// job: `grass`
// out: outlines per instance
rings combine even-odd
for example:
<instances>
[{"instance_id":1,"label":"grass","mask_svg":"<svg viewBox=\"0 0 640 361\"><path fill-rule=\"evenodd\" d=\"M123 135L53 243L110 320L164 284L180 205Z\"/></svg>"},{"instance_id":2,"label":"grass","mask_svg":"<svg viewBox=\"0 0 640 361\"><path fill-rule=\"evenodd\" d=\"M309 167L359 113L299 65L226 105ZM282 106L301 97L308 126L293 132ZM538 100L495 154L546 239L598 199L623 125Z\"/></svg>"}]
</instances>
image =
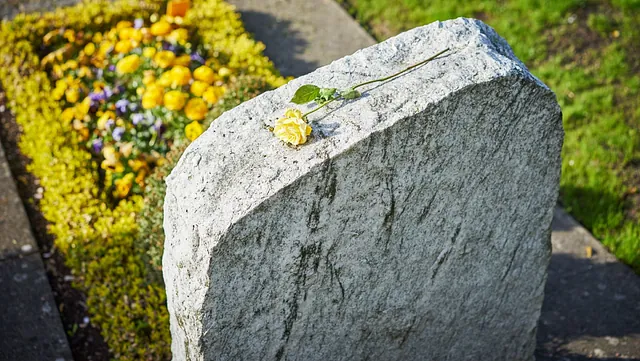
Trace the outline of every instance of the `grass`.
<instances>
[{"instance_id":1,"label":"grass","mask_svg":"<svg viewBox=\"0 0 640 361\"><path fill-rule=\"evenodd\" d=\"M406 30L438 20L444 20L462 16L479 18L490 25L510 43L516 55L525 62L531 71L554 90L562 108L565 131L560 199L563 206L620 259L640 273L640 29L640 0L490 0L472 1L424 0L338 0L379 41Z\"/></svg>"}]
</instances>

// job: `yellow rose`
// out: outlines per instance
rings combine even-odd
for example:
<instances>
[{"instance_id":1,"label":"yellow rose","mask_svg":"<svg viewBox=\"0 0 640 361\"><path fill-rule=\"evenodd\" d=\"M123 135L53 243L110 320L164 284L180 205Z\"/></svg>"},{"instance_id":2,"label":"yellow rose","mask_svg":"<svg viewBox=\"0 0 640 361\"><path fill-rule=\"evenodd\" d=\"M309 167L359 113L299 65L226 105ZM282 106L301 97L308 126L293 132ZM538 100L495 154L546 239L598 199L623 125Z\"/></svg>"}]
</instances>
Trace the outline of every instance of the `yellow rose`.
<instances>
[{"instance_id":1,"label":"yellow rose","mask_svg":"<svg viewBox=\"0 0 640 361\"><path fill-rule=\"evenodd\" d=\"M145 47L143 50L142 55L147 58L151 58L155 55L157 51L156 48L152 47Z\"/></svg>"},{"instance_id":2,"label":"yellow rose","mask_svg":"<svg viewBox=\"0 0 640 361\"><path fill-rule=\"evenodd\" d=\"M85 45L84 49L84 53L88 56L90 56L94 54L96 50L96 47L94 43L89 43Z\"/></svg>"},{"instance_id":3,"label":"yellow rose","mask_svg":"<svg viewBox=\"0 0 640 361\"><path fill-rule=\"evenodd\" d=\"M65 95L67 102L73 103L77 102L79 98L79 94L78 89L75 88L71 88L66 90Z\"/></svg>"},{"instance_id":4,"label":"yellow rose","mask_svg":"<svg viewBox=\"0 0 640 361\"><path fill-rule=\"evenodd\" d=\"M163 89L157 85L153 84L147 88L143 95L142 100L142 105L144 109L149 109L162 104L164 95Z\"/></svg>"},{"instance_id":5,"label":"yellow rose","mask_svg":"<svg viewBox=\"0 0 640 361\"><path fill-rule=\"evenodd\" d=\"M189 35L187 29L181 28L172 31L166 38L169 41L175 44L176 43L181 43L181 44L187 41L189 37Z\"/></svg>"},{"instance_id":6,"label":"yellow rose","mask_svg":"<svg viewBox=\"0 0 640 361\"><path fill-rule=\"evenodd\" d=\"M175 60L175 55L173 52L169 51L160 51L154 56L153 60L156 65L161 68L166 68L172 65L174 60Z\"/></svg>"},{"instance_id":7,"label":"yellow rose","mask_svg":"<svg viewBox=\"0 0 640 361\"><path fill-rule=\"evenodd\" d=\"M150 30L152 34L156 36L160 36L165 35L170 33L172 29L171 24L164 20L161 20L151 26Z\"/></svg>"},{"instance_id":8,"label":"yellow rose","mask_svg":"<svg viewBox=\"0 0 640 361\"><path fill-rule=\"evenodd\" d=\"M185 134L187 138L191 141L193 141L203 133L203 129L201 125L196 121L193 121L185 127Z\"/></svg>"},{"instance_id":9,"label":"yellow rose","mask_svg":"<svg viewBox=\"0 0 640 361\"><path fill-rule=\"evenodd\" d=\"M208 107L204 100L200 98L193 98L189 100L184 109L185 114L187 118L191 120L196 121L204 119L208 111Z\"/></svg>"},{"instance_id":10,"label":"yellow rose","mask_svg":"<svg viewBox=\"0 0 640 361\"><path fill-rule=\"evenodd\" d=\"M209 86L207 83L200 81L194 81L191 85L190 90L192 94L199 97L202 96Z\"/></svg>"},{"instance_id":11,"label":"yellow rose","mask_svg":"<svg viewBox=\"0 0 640 361\"><path fill-rule=\"evenodd\" d=\"M114 50L118 53L126 53L130 51L133 47L133 46L130 40L121 40L116 43Z\"/></svg>"},{"instance_id":12,"label":"yellow rose","mask_svg":"<svg viewBox=\"0 0 640 361\"><path fill-rule=\"evenodd\" d=\"M210 67L206 66L203 65L194 70L193 74L195 79L198 80L202 81L208 84L212 84L215 80L216 76L214 72Z\"/></svg>"},{"instance_id":13,"label":"yellow rose","mask_svg":"<svg viewBox=\"0 0 640 361\"><path fill-rule=\"evenodd\" d=\"M121 59L116 65L116 69L119 74L124 74L131 73L137 70L140 65L141 61L138 55L132 54Z\"/></svg>"},{"instance_id":14,"label":"yellow rose","mask_svg":"<svg viewBox=\"0 0 640 361\"><path fill-rule=\"evenodd\" d=\"M183 54L175 59L174 64L175 65L179 65L187 67L190 65L191 61L191 59L189 55L187 54Z\"/></svg>"},{"instance_id":15,"label":"yellow rose","mask_svg":"<svg viewBox=\"0 0 640 361\"><path fill-rule=\"evenodd\" d=\"M175 90L167 92L164 96L164 104L167 109L172 110L181 110L185 106L186 98L187 100L187 95L179 91Z\"/></svg>"},{"instance_id":16,"label":"yellow rose","mask_svg":"<svg viewBox=\"0 0 640 361\"><path fill-rule=\"evenodd\" d=\"M294 109L290 109L285 112L285 117L277 120L274 127L273 132L276 137L285 142L294 145L299 145L307 142L307 136L311 133L312 129L310 125L302 118L302 113L298 110Z\"/></svg>"},{"instance_id":17,"label":"yellow rose","mask_svg":"<svg viewBox=\"0 0 640 361\"><path fill-rule=\"evenodd\" d=\"M189 69L184 66L178 65L173 67L170 71L172 83L175 86L183 86L189 84L191 77L191 73Z\"/></svg>"}]
</instances>

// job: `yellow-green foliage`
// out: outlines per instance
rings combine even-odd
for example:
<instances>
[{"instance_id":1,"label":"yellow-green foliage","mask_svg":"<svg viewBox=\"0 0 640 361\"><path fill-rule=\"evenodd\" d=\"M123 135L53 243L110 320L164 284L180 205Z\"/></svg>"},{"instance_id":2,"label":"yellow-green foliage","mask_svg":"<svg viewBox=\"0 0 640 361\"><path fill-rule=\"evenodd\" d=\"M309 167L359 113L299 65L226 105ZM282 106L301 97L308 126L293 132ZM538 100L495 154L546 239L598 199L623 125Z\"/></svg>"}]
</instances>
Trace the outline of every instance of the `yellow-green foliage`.
<instances>
[{"instance_id":1,"label":"yellow-green foliage","mask_svg":"<svg viewBox=\"0 0 640 361\"><path fill-rule=\"evenodd\" d=\"M170 358L170 339L164 289L162 285L148 277L142 253L136 251L135 242L138 231L137 217L144 203L142 197L136 196L120 201L115 207L98 188L99 178L96 165L87 151L81 148L71 125L60 121L61 107L50 95L52 88L46 73L40 67L39 51L42 37L50 30L64 26L74 29L104 29L123 19L146 18L161 8L163 2L147 1L93 1L43 14L18 15L12 22L3 22L0 29L0 80L7 96L8 104L23 132L19 145L22 152L33 161L27 168L39 179L45 193L40 205L41 211L50 224L49 232L55 236L55 246L64 256L77 281L75 285L85 292L92 322L98 325L115 358L119 360L165 360ZM285 83L268 59L262 55L263 45L252 40L246 33L232 7L219 0L194 0L186 22L198 27L198 35L208 47L210 54L242 73L260 76L273 87Z\"/></svg>"}]
</instances>

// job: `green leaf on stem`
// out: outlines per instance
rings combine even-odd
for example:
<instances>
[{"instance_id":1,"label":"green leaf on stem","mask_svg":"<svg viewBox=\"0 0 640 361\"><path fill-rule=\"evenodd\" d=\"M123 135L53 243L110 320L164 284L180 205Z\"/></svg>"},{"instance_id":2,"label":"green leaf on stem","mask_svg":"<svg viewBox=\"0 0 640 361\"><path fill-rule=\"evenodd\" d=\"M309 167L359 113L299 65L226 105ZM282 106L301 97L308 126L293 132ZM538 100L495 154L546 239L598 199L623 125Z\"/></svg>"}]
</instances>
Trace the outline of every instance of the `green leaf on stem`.
<instances>
[{"instance_id":1,"label":"green leaf on stem","mask_svg":"<svg viewBox=\"0 0 640 361\"><path fill-rule=\"evenodd\" d=\"M350 89L341 90L340 92L340 96L345 99L349 100L351 99L355 99L361 96L361 93L356 90L352 88L348 88Z\"/></svg>"},{"instance_id":2,"label":"green leaf on stem","mask_svg":"<svg viewBox=\"0 0 640 361\"><path fill-rule=\"evenodd\" d=\"M304 104L313 101L320 93L320 88L314 85L308 84L300 87L295 93L293 97L290 101L296 104Z\"/></svg>"},{"instance_id":3,"label":"green leaf on stem","mask_svg":"<svg viewBox=\"0 0 640 361\"><path fill-rule=\"evenodd\" d=\"M337 89L335 88L321 88L319 92L318 98L315 100L320 104L326 102L332 99L333 99Z\"/></svg>"}]
</instances>

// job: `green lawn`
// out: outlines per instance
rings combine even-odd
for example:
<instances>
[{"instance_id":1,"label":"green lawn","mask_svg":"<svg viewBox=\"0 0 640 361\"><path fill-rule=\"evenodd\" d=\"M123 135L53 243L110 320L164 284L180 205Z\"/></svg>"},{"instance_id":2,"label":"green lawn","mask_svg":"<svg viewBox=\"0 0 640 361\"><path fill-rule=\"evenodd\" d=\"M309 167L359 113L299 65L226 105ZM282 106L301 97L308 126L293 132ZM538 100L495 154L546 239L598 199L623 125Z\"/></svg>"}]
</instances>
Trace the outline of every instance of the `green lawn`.
<instances>
[{"instance_id":1,"label":"green lawn","mask_svg":"<svg viewBox=\"0 0 640 361\"><path fill-rule=\"evenodd\" d=\"M640 273L640 128L640 0L589 1L585 0L489 0L467 1L433 0L339 0L379 41L419 25L463 16L479 18L489 24L511 44L517 56L527 64L531 71L553 89L563 110L566 135L563 156L561 188L561 203L620 259Z\"/></svg>"}]
</instances>

